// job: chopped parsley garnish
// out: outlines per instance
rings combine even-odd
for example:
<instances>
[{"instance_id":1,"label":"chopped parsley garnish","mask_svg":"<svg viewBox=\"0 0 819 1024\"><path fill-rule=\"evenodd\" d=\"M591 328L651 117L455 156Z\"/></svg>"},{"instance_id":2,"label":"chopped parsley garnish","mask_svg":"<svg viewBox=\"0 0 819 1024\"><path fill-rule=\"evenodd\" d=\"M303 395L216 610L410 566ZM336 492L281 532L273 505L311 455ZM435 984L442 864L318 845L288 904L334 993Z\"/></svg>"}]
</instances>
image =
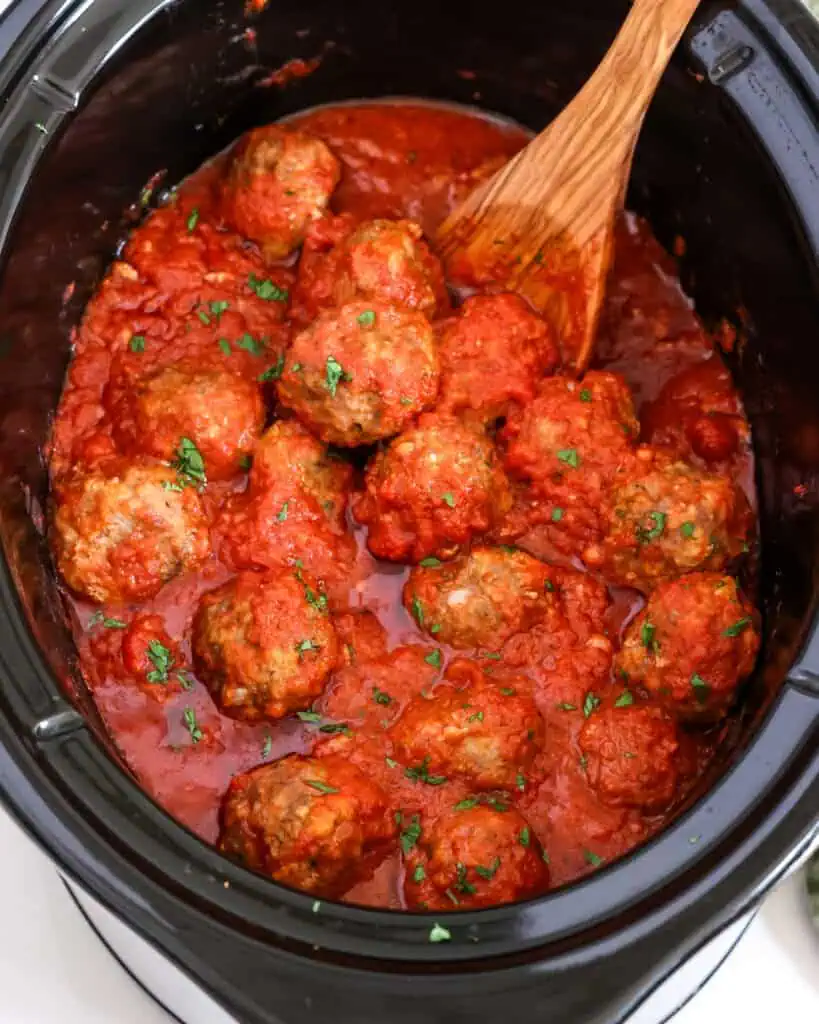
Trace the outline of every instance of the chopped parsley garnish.
<instances>
[{"instance_id":1,"label":"chopped parsley garnish","mask_svg":"<svg viewBox=\"0 0 819 1024\"><path fill-rule=\"evenodd\" d=\"M372 310L365 310L357 316L357 321L360 326L369 328L375 325L376 319L376 313Z\"/></svg>"},{"instance_id":2,"label":"chopped parsley garnish","mask_svg":"<svg viewBox=\"0 0 819 1024\"><path fill-rule=\"evenodd\" d=\"M475 866L474 870L479 876L487 880L491 880L494 876L500 866L501 862L500 858L496 856L489 867L479 866L481 865Z\"/></svg>"},{"instance_id":3,"label":"chopped parsley garnish","mask_svg":"<svg viewBox=\"0 0 819 1024\"><path fill-rule=\"evenodd\" d=\"M225 300L216 300L209 303L209 307L212 313L217 320L218 321L222 314L230 308L230 303Z\"/></svg>"},{"instance_id":4,"label":"chopped parsley garnish","mask_svg":"<svg viewBox=\"0 0 819 1024\"><path fill-rule=\"evenodd\" d=\"M551 520L554 522L560 522L564 516L564 512L562 508L558 507L553 507L551 514Z\"/></svg>"},{"instance_id":5,"label":"chopped parsley garnish","mask_svg":"<svg viewBox=\"0 0 819 1024\"><path fill-rule=\"evenodd\" d=\"M417 843L421 835L422 830L419 815L414 815L409 824L405 825L404 829L401 831L399 839L403 854L406 856Z\"/></svg>"},{"instance_id":6,"label":"chopped parsley garnish","mask_svg":"<svg viewBox=\"0 0 819 1024\"><path fill-rule=\"evenodd\" d=\"M485 801L489 807L499 812L506 812L509 808L509 804L496 797L487 797Z\"/></svg>"},{"instance_id":7,"label":"chopped parsley garnish","mask_svg":"<svg viewBox=\"0 0 819 1024\"><path fill-rule=\"evenodd\" d=\"M192 233L196 228L200 218L199 208L194 208L191 212L187 220L187 229L189 233Z\"/></svg>"},{"instance_id":8,"label":"chopped parsley garnish","mask_svg":"<svg viewBox=\"0 0 819 1024\"><path fill-rule=\"evenodd\" d=\"M559 710L564 711L573 711L577 710L577 706L573 704L566 702L559 702L556 706Z\"/></svg>"},{"instance_id":9,"label":"chopped parsley garnish","mask_svg":"<svg viewBox=\"0 0 819 1024\"><path fill-rule=\"evenodd\" d=\"M326 734L337 734L342 733L348 735L352 733L350 726L345 723L331 722L327 722L319 727L319 732Z\"/></svg>"},{"instance_id":10,"label":"chopped parsley garnish","mask_svg":"<svg viewBox=\"0 0 819 1024\"><path fill-rule=\"evenodd\" d=\"M289 500L284 502L281 508L276 517L277 522L285 522L288 516Z\"/></svg>"},{"instance_id":11,"label":"chopped parsley garnish","mask_svg":"<svg viewBox=\"0 0 819 1024\"><path fill-rule=\"evenodd\" d=\"M420 566L426 568L439 567L441 564L441 562L438 558L432 557L421 559Z\"/></svg>"},{"instance_id":12,"label":"chopped parsley garnish","mask_svg":"<svg viewBox=\"0 0 819 1024\"><path fill-rule=\"evenodd\" d=\"M449 930L439 924L435 923L430 930L429 937L429 942L435 944L451 941L451 934Z\"/></svg>"},{"instance_id":13,"label":"chopped parsley garnish","mask_svg":"<svg viewBox=\"0 0 819 1024\"><path fill-rule=\"evenodd\" d=\"M622 694L615 700L615 707L626 707L631 706L634 702L633 694L629 690L624 690Z\"/></svg>"},{"instance_id":14,"label":"chopped parsley garnish","mask_svg":"<svg viewBox=\"0 0 819 1024\"><path fill-rule=\"evenodd\" d=\"M189 673L180 670L176 674L177 679L184 690L189 691L193 689L194 681Z\"/></svg>"},{"instance_id":15,"label":"chopped parsley garnish","mask_svg":"<svg viewBox=\"0 0 819 1024\"><path fill-rule=\"evenodd\" d=\"M412 614L420 628L424 627L425 618L422 604L417 597L414 597L411 602L412 608Z\"/></svg>"},{"instance_id":16,"label":"chopped parsley garnish","mask_svg":"<svg viewBox=\"0 0 819 1024\"><path fill-rule=\"evenodd\" d=\"M304 783L318 792L327 795L337 794L341 791L338 788L331 786L320 780L307 779Z\"/></svg>"},{"instance_id":17,"label":"chopped parsley garnish","mask_svg":"<svg viewBox=\"0 0 819 1024\"><path fill-rule=\"evenodd\" d=\"M385 762L388 767L392 769L398 767L398 763L392 758L388 756L385 756Z\"/></svg>"},{"instance_id":18,"label":"chopped parsley garnish","mask_svg":"<svg viewBox=\"0 0 819 1024\"><path fill-rule=\"evenodd\" d=\"M291 368L291 372L296 373L300 372L302 370L302 366L300 362L295 362Z\"/></svg>"},{"instance_id":19,"label":"chopped parsley garnish","mask_svg":"<svg viewBox=\"0 0 819 1024\"><path fill-rule=\"evenodd\" d=\"M320 645L316 644L312 639L303 639L295 646L299 656L300 661L302 657L307 652L320 650Z\"/></svg>"},{"instance_id":20,"label":"chopped parsley garnish","mask_svg":"<svg viewBox=\"0 0 819 1024\"><path fill-rule=\"evenodd\" d=\"M478 797L471 797L460 801L454 805L454 810L458 811L471 809L478 805L479 801Z\"/></svg>"},{"instance_id":21,"label":"chopped parsley garnish","mask_svg":"<svg viewBox=\"0 0 819 1024\"><path fill-rule=\"evenodd\" d=\"M177 457L172 465L183 483L187 483L203 487L207 482L204 461L200 452L194 442L186 437L181 437L177 452Z\"/></svg>"},{"instance_id":22,"label":"chopped parsley garnish","mask_svg":"<svg viewBox=\"0 0 819 1024\"><path fill-rule=\"evenodd\" d=\"M524 791L526 786L526 780L524 775L520 771L516 775L516 786L519 791Z\"/></svg>"},{"instance_id":23,"label":"chopped parsley garnish","mask_svg":"<svg viewBox=\"0 0 819 1024\"><path fill-rule=\"evenodd\" d=\"M685 538L692 538L695 532L695 525L692 521L687 521L682 523L679 529L680 534Z\"/></svg>"},{"instance_id":24,"label":"chopped parsley garnish","mask_svg":"<svg viewBox=\"0 0 819 1024\"><path fill-rule=\"evenodd\" d=\"M373 699L378 705L387 706L392 703L392 697L386 692L381 690L377 687L373 685L372 694Z\"/></svg>"},{"instance_id":25,"label":"chopped parsley garnish","mask_svg":"<svg viewBox=\"0 0 819 1024\"><path fill-rule=\"evenodd\" d=\"M186 727L194 744L198 744L203 738L203 733L197 722L196 713L193 708L188 707L183 710L183 720Z\"/></svg>"},{"instance_id":26,"label":"chopped parsley garnish","mask_svg":"<svg viewBox=\"0 0 819 1024\"><path fill-rule=\"evenodd\" d=\"M456 890L467 895L474 895L477 891L476 887L471 883L467 881L467 867L459 861L456 866Z\"/></svg>"},{"instance_id":27,"label":"chopped parsley garnish","mask_svg":"<svg viewBox=\"0 0 819 1024\"><path fill-rule=\"evenodd\" d=\"M516 690L514 688L506 687L501 687L499 691L502 695L507 696L513 696L516 694Z\"/></svg>"},{"instance_id":28,"label":"chopped parsley garnish","mask_svg":"<svg viewBox=\"0 0 819 1024\"><path fill-rule=\"evenodd\" d=\"M519 844L527 848L530 844L530 830L528 826L520 830L519 836Z\"/></svg>"},{"instance_id":29,"label":"chopped parsley garnish","mask_svg":"<svg viewBox=\"0 0 819 1024\"><path fill-rule=\"evenodd\" d=\"M222 338L218 340L218 344L220 349L226 356L230 356L232 353L232 349L230 343L227 339Z\"/></svg>"},{"instance_id":30,"label":"chopped parsley garnish","mask_svg":"<svg viewBox=\"0 0 819 1024\"><path fill-rule=\"evenodd\" d=\"M589 389L585 388L580 390L579 396L580 400L584 402L588 403L592 401L592 393Z\"/></svg>"},{"instance_id":31,"label":"chopped parsley garnish","mask_svg":"<svg viewBox=\"0 0 819 1024\"><path fill-rule=\"evenodd\" d=\"M648 518L652 521L652 525L649 529L639 523L636 529L636 535L639 543L647 543L656 539L664 533L667 519L667 514L656 511L652 511L648 513Z\"/></svg>"},{"instance_id":32,"label":"chopped parsley garnish","mask_svg":"<svg viewBox=\"0 0 819 1024\"><path fill-rule=\"evenodd\" d=\"M441 628L440 624L433 624L430 628L430 633L432 634L436 634L440 632Z\"/></svg>"},{"instance_id":33,"label":"chopped parsley garnish","mask_svg":"<svg viewBox=\"0 0 819 1024\"><path fill-rule=\"evenodd\" d=\"M424 661L428 664L436 668L440 668L442 663L442 655L440 649L436 649L426 656L425 655Z\"/></svg>"},{"instance_id":34,"label":"chopped parsley garnish","mask_svg":"<svg viewBox=\"0 0 819 1024\"><path fill-rule=\"evenodd\" d=\"M708 683L699 674L695 673L690 676L690 684L696 691L698 700L702 702L707 699L708 693L710 688Z\"/></svg>"},{"instance_id":35,"label":"chopped parsley garnish","mask_svg":"<svg viewBox=\"0 0 819 1024\"><path fill-rule=\"evenodd\" d=\"M340 363L331 355L327 357L326 367L325 388L330 393L331 397L335 397L339 383L343 381L352 381L352 376L346 373Z\"/></svg>"},{"instance_id":36,"label":"chopped parsley garnish","mask_svg":"<svg viewBox=\"0 0 819 1024\"><path fill-rule=\"evenodd\" d=\"M149 642L146 652L148 660L155 667L145 675L148 683L168 683L168 674L174 664L174 659L171 651L155 638Z\"/></svg>"},{"instance_id":37,"label":"chopped parsley garnish","mask_svg":"<svg viewBox=\"0 0 819 1024\"><path fill-rule=\"evenodd\" d=\"M603 863L603 859L592 851L588 850L583 851L584 858L589 865L597 867Z\"/></svg>"},{"instance_id":38,"label":"chopped parsley garnish","mask_svg":"<svg viewBox=\"0 0 819 1024\"><path fill-rule=\"evenodd\" d=\"M323 717L319 713L310 711L301 711L297 713L297 717L302 721L312 723L319 723Z\"/></svg>"},{"instance_id":39,"label":"chopped parsley garnish","mask_svg":"<svg viewBox=\"0 0 819 1024\"><path fill-rule=\"evenodd\" d=\"M468 723L477 722L483 722L484 718L484 714L483 711L479 711L469 716Z\"/></svg>"},{"instance_id":40,"label":"chopped parsley garnish","mask_svg":"<svg viewBox=\"0 0 819 1024\"><path fill-rule=\"evenodd\" d=\"M176 492L180 493L183 491L183 487L178 483L172 481L164 480L161 484L163 490Z\"/></svg>"},{"instance_id":41,"label":"chopped parsley garnish","mask_svg":"<svg viewBox=\"0 0 819 1024\"><path fill-rule=\"evenodd\" d=\"M270 757L272 750L272 737L269 733L265 738L262 748L261 754L263 761Z\"/></svg>"},{"instance_id":42,"label":"chopped parsley garnish","mask_svg":"<svg viewBox=\"0 0 819 1024\"><path fill-rule=\"evenodd\" d=\"M580 456L575 448L558 450L556 454L559 461L572 468L578 468L580 464Z\"/></svg>"},{"instance_id":43,"label":"chopped parsley garnish","mask_svg":"<svg viewBox=\"0 0 819 1024\"><path fill-rule=\"evenodd\" d=\"M589 718L601 703L601 699L595 695L591 690L586 695L583 706L583 713L585 718Z\"/></svg>"},{"instance_id":44,"label":"chopped parsley garnish","mask_svg":"<svg viewBox=\"0 0 819 1024\"><path fill-rule=\"evenodd\" d=\"M326 614L327 610L328 600L326 594L321 593L317 594L305 580L302 574L302 564L300 559L295 562L297 567L295 575L298 580L302 583L305 593L305 599L308 605L321 613Z\"/></svg>"},{"instance_id":45,"label":"chopped parsley garnish","mask_svg":"<svg viewBox=\"0 0 819 1024\"><path fill-rule=\"evenodd\" d=\"M283 351L277 358L277 362L260 374L257 378L259 382L266 382L278 380L281 376L285 365L285 357Z\"/></svg>"},{"instance_id":46,"label":"chopped parsley garnish","mask_svg":"<svg viewBox=\"0 0 819 1024\"><path fill-rule=\"evenodd\" d=\"M197 311L197 315L203 325L207 326L211 326L211 319L208 313L205 310L201 309Z\"/></svg>"},{"instance_id":47,"label":"chopped parsley garnish","mask_svg":"<svg viewBox=\"0 0 819 1024\"><path fill-rule=\"evenodd\" d=\"M502 660L502 655L497 652L482 652L481 657L488 660Z\"/></svg>"},{"instance_id":48,"label":"chopped parsley garnish","mask_svg":"<svg viewBox=\"0 0 819 1024\"><path fill-rule=\"evenodd\" d=\"M235 342L236 346L254 356L258 356L262 354L265 347L264 342L256 339L250 333L245 333L242 337Z\"/></svg>"},{"instance_id":49,"label":"chopped parsley garnish","mask_svg":"<svg viewBox=\"0 0 819 1024\"><path fill-rule=\"evenodd\" d=\"M101 621L104 628L107 629L120 630L126 628L126 624L124 621L117 618L109 617L103 617Z\"/></svg>"},{"instance_id":50,"label":"chopped parsley garnish","mask_svg":"<svg viewBox=\"0 0 819 1024\"><path fill-rule=\"evenodd\" d=\"M641 642L648 651L655 654L659 653L659 643L656 637L656 627L647 621L642 624L640 635Z\"/></svg>"},{"instance_id":51,"label":"chopped parsley garnish","mask_svg":"<svg viewBox=\"0 0 819 1024\"><path fill-rule=\"evenodd\" d=\"M141 353L145 351L146 340L143 335L135 335L130 338L129 347L130 351L134 353Z\"/></svg>"},{"instance_id":52,"label":"chopped parsley garnish","mask_svg":"<svg viewBox=\"0 0 819 1024\"><path fill-rule=\"evenodd\" d=\"M425 880L426 878L426 874L423 865L419 865L414 869L412 877L413 881L417 884Z\"/></svg>"},{"instance_id":53,"label":"chopped parsley garnish","mask_svg":"<svg viewBox=\"0 0 819 1024\"><path fill-rule=\"evenodd\" d=\"M436 786L443 784L447 781L447 776L429 775L429 765L430 757L426 756L423 760L420 766L416 768L407 768L404 773L407 778L413 781L419 781L429 785Z\"/></svg>"},{"instance_id":54,"label":"chopped parsley garnish","mask_svg":"<svg viewBox=\"0 0 819 1024\"><path fill-rule=\"evenodd\" d=\"M283 289L279 287L270 279L258 279L255 274L250 274L248 280L248 285L255 293L260 298L267 301L286 302L289 297L289 293L287 289Z\"/></svg>"},{"instance_id":55,"label":"chopped parsley garnish","mask_svg":"<svg viewBox=\"0 0 819 1024\"><path fill-rule=\"evenodd\" d=\"M748 617L743 617L723 631L723 636L731 638L738 637L751 623L751 619Z\"/></svg>"},{"instance_id":56,"label":"chopped parsley garnish","mask_svg":"<svg viewBox=\"0 0 819 1024\"><path fill-rule=\"evenodd\" d=\"M455 508L456 503L454 497L451 492L445 492L441 497L443 502L451 509Z\"/></svg>"}]
</instances>

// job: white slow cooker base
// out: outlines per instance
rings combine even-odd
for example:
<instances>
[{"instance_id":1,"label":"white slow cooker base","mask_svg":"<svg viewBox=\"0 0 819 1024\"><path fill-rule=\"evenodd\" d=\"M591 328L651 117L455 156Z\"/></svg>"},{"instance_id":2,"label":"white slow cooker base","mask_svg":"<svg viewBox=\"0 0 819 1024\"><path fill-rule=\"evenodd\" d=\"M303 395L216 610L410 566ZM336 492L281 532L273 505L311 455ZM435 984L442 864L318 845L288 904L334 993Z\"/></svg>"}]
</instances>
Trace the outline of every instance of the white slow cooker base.
<instances>
[{"instance_id":1,"label":"white slow cooker base","mask_svg":"<svg viewBox=\"0 0 819 1024\"><path fill-rule=\"evenodd\" d=\"M69 888L89 921L112 952L143 987L184 1024L237 1024L219 1007L173 964L75 885L69 883ZM725 961L747 929L755 914L749 913L720 934L681 967L651 995L629 1020L629 1024L663 1024L676 1014L703 986Z\"/></svg>"}]
</instances>

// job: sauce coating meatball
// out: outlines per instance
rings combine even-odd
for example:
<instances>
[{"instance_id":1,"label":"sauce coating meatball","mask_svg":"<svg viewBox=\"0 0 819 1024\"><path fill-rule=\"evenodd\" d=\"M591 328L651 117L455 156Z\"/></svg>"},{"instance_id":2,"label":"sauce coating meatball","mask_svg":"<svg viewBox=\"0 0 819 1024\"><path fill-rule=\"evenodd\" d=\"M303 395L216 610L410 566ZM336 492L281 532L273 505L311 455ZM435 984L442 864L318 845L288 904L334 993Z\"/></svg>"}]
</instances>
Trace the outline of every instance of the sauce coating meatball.
<instances>
[{"instance_id":1,"label":"sauce coating meatball","mask_svg":"<svg viewBox=\"0 0 819 1024\"><path fill-rule=\"evenodd\" d=\"M351 885L369 876L397 830L382 790L344 758L329 756L319 759L293 755L233 779L222 805L221 851L284 884L327 897L340 895Z\"/></svg>"},{"instance_id":2,"label":"sauce coating meatball","mask_svg":"<svg viewBox=\"0 0 819 1024\"><path fill-rule=\"evenodd\" d=\"M439 410L486 425L533 400L541 379L557 365L558 353L549 326L514 293L475 295L464 302L457 315L439 323L438 332L442 370Z\"/></svg>"},{"instance_id":3,"label":"sauce coating meatball","mask_svg":"<svg viewBox=\"0 0 819 1024\"><path fill-rule=\"evenodd\" d=\"M258 128L246 134L235 149L223 189L222 208L226 220L241 235L259 244L269 259L282 259L301 244L310 223L324 213L340 176L340 165L328 147L319 139L307 133L275 124Z\"/></svg>"},{"instance_id":4,"label":"sauce coating meatball","mask_svg":"<svg viewBox=\"0 0 819 1024\"><path fill-rule=\"evenodd\" d=\"M544 616L553 603L550 568L523 551L486 547L477 547L450 562L423 565L412 570L403 591L403 602L421 628L432 634L435 640L459 648L484 648L497 651L513 635L527 630Z\"/></svg>"},{"instance_id":5,"label":"sauce coating meatball","mask_svg":"<svg viewBox=\"0 0 819 1024\"><path fill-rule=\"evenodd\" d=\"M601 543L590 545L583 554L585 562L599 571L609 581L648 592L664 580L699 570L720 570L746 548L750 517L747 500L730 478L702 472L659 451L644 447L639 449L634 460L617 475L607 502L605 534Z\"/></svg>"},{"instance_id":6,"label":"sauce coating meatball","mask_svg":"<svg viewBox=\"0 0 819 1024\"><path fill-rule=\"evenodd\" d=\"M436 400L439 378L439 361L432 327L423 315L378 301L356 301L320 315L310 326L293 340L278 387L279 399L324 441L350 447L367 444L393 436Z\"/></svg>"},{"instance_id":7,"label":"sauce coating meatball","mask_svg":"<svg viewBox=\"0 0 819 1024\"><path fill-rule=\"evenodd\" d=\"M257 446L246 492L229 497L220 511L213 528L215 544L223 560L236 569L270 568L301 563L306 572L326 587L334 586L348 577L355 558L355 541L346 533L345 513L352 473L351 467L341 460L330 458L325 447L296 422L280 421L271 426Z\"/></svg>"},{"instance_id":8,"label":"sauce coating meatball","mask_svg":"<svg viewBox=\"0 0 819 1024\"><path fill-rule=\"evenodd\" d=\"M55 514L53 536L58 568L71 589L99 603L143 600L155 596L165 583L181 572L197 568L210 554L208 524L199 494L191 487L182 485L174 469L146 458L131 462L116 460L96 470L75 476L64 485Z\"/></svg>"},{"instance_id":9,"label":"sauce coating meatball","mask_svg":"<svg viewBox=\"0 0 819 1024\"><path fill-rule=\"evenodd\" d=\"M293 711L306 709L321 692L337 658L337 638L327 613L326 598L299 570L243 574L203 596L194 619L192 643L196 670L207 684L222 711L243 720L278 719Z\"/></svg>"},{"instance_id":10,"label":"sauce coating meatball","mask_svg":"<svg viewBox=\"0 0 819 1024\"><path fill-rule=\"evenodd\" d=\"M419 772L422 779L461 777L480 789L506 788L515 789L530 768L544 741L544 724L524 679L512 678L491 682L478 667L462 661L455 664L446 675L458 685L441 684L427 697L420 695L411 701L389 732L397 758L410 770Z\"/></svg>"},{"instance_id":11,"label":"sauce coating meatball","mask_svg":"<svg viewBox=\"0 0 819 1024\"><path fill-rule=\"evenodd\" d=\"M119 435L145 453L169 461L177 457L182 438L190 439L201 455L207 480L229 479L240 471L241 460L252 451L263 426L265 411L260 389L255 383L226 371L197 369L191 366L177 365L163 368L141 383L132 393L131 402L133 420L120 425Z\"/></svg>"},{"instance_id":12,"label":"sauce coating meatball","mask_svg":"<svg viewBox=\"0 0 819 1024\"><path fill-rule=\"evenodd\" d=\"M614 806L634 807L650 812L662 811L674 801L680 779L680 770L678 762L679 738L676 722L658 706L631 704L618 707L616 703L593 710L579 733L579 745L586 759L586 773L589 783L604 803Z\"/></svg>"},{"instance_id":13,"label":"sauce coating meatball","mask_svg":"<svg viewBox=\"0 0 819 1024\"><path fill-rule=\"evenodd\" d=\"M442 267L424 240L421 227L413 221L377 219L364 222L355 227L346 218L336 218L334 224L317 226L308 236L300 263L295 301L302 306L306 319L316 315L321 309L341 305L353 300L379 300L405 309L414 310L431 318L446 311L449 305Z\"/></svg>"},{"instance_id":14,"label":"sauce coating meatball","mask_svg":"<svg viewBox=\"0 0 819 1024\"><path fill-rule=\"evenodd\" d=\"M527 482L537 500L542 520L550 523L554 532L586 539L599 528L604 495L620 467L631 460L633 445L640 433L629 389L620 375L591 370L581 382L557 376L544 381L536 398L521 410L511 415L501 435L506 447L504 465L510 476Z\"/></svg>"},{"instance_id":15,"label":"sauce coating meatball","mask_svg":"<svg viewBox=\"0 0 819 1024\"><path fill-rule=\"evenodd\" d=\"M737 686L753 669L760 642L753 611L732 577L705 572L691 574L656 587L643 610L627 629L621 650L616 657L616 668L630 683L640 686L666 707L685 718L716 717L726 712L733 701Z\"/></svg>"},{"instance_id":16,"label":"sauce coating meatball","mask_svg":"<svg viewBox=\"0 0 819 1024\"><path fill-rule=\"evenodd\" d=\"M451 557L465 544L489 530L507 510L511 501L507 481L498 461L495 449L487 437L454 420L425 415L415 427L401 435L370 461L365 478L365 490L353 500L356 519L369 527L367 546L374 555L388 560L417 562L429 556Z\"/></svg>"},{"instance_id":17,"label":"sauce coating meatball","mask_svg":"<svg viewBox=\"0 0 819 1024\"><path fill-rule=\"evenodd\" d=\"M494 807L482 805L475 800L465 800L422 831L421 836L409 859L405 877L404 894L408 907L415 909L466 910L514 902L541 891L548 885L549 873L540 843L525 818L513 808L498 809L504 805L496 801Z\"/></svg>"}]
</instances>

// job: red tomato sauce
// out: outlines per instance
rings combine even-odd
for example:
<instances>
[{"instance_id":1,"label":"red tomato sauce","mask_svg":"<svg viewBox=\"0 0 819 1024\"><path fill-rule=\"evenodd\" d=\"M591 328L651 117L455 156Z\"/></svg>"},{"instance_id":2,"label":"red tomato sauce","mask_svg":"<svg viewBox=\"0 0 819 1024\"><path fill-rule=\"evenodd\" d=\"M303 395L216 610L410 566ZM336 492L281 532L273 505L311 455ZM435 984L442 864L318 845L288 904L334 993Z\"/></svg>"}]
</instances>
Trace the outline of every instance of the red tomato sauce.
<instances>
[{"instance_id":1,"label":"red tomato sauce","mask_svg":"<svg viewBox=\"0 0 819 1024\"><path fill-rule=\"evenodd\" d=\"M308 751L318 741L341 750L380 784L402 814L433 813L469 795L467 784L421 785L390 765L385 729L418 690L434 684L440 669L426 659L435 648L401 603L408 568L379 562L367 552L365 531L347 517L359 549L351 585L330 596L332 607L371 611L386 633L343 627L354 661L338 671L318 705L330 715L339 692L365 674L364 698L375 684L390 695L389 707L364 699L353 736L323 736L293 717L281 722L247 723L221 714L191 666L190 627L199 597L232 576L214 555L199 571L178 576L142 606L95 606L67 597L84 676L122 759L148 793L178 821L212 844L218 837L220 804L231 777L292 752ZM218 227L214 190L225 161L221 157L182 185L172 203L153 214L132 234L120 263L107 276L75 337L75 354L53 433L49 460L58 495L61 476L73 463L127 449L128 391L137 373L189 359L217 369L228 361L254 381L282 354L290 336L284 305L260 298L246 282L256 274L287 290L294 283L291 266L265 264L255 248L228 243ZM732 475L755 501L748 426L729 375L680 285L674 264L642 220L628 213L617 226L615 260L600 328L596 365L622 373L633 391L645 441L658 441L694 464ZM584 713L558 710L558 704L582 709L588 689L614 687L605 646L618 644L622 629L645 600L634 591L613 587L610 608L596 621L583 595L566 598L567 633L514 636L486 665L499 679L527 673L529 664L546 659L558 668L537 694L547 733L536 785L525 785L508 797L531 822L549 859L552 886L562 885L629 851L663 826L680 806L715 749L715 730L687 732L681 756L692 765L684 793L668 814L652 815L603 805L587 782L577 741ZM499 121L431 105L345 104L301 115L293 122L325 140L342 163L343 175L332 201L332 211L360 220L376 217L415 219L428 235L478 180L501 165L526 142L525 132ZM123 646L136 615L157 615L175 659L168 687L148 686L129 671ZM397 852L344 898L367 905L401 907L402 858ZM565 564L538 528L516 543L528 552ZM246 478L210 485L203 500L211 514L229 492L243 490ZM170 329L171 317L186 316L190 328L181 337ZM113 351L110 339L122 335L143 340ZM151 285L137 288L130 267L136 267ZM462 653L442 647L442 668ZM368 653L382 659L364 673ZM384 655L407 643L420 648Z\"/></svg>"}]
</instances>

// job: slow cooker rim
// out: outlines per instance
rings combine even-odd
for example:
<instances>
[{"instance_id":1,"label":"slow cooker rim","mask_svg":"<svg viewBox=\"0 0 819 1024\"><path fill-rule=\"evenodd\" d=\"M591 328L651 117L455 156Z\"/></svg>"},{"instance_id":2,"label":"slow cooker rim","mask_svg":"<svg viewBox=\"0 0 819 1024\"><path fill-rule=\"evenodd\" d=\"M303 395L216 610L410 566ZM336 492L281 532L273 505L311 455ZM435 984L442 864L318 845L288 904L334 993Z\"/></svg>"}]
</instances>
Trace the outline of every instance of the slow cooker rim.
<instances>
[{"instance_id":1,"label":"slow cooker rim","mask_svg":"<svg viewBox=\"0 0 819 1024\"><path fill-rule=\"evenodd\" d=\"M418 935L400 955L421 961L434 958L418 954L430 952L428 946L417 944L425 941L432 920L439 920L459 934L471 927L509 926L509 941L520 940L520 921L530 904L521 904L469 914L447 915L408 915L385 911L375 911L326 903L319 918L324 923L330 918L333 923L382 927L394 932L399 920L401 929ZM197 853L202 873L221 875L235 890L246 889L259 903L262 910L270 905L271 892L294 913L305 918L308 925L305 935L316 930L316 917L313 913L313 899L301 893L293 892L253 875L223 859L161 812L166 831L184 834L201 848ZM628 858L564 892L560 891L532 902L537 907L553 906L568 895L575 899L581 890L587 892L590 906L607 905L598 898L604 886L613 887L615 879L624 877L626 872L636 876L650 851L671 846L673 836L691 827L690 822L709 807L719 790L736 771L736 767L695 808L646 846ZM13 758L11 752L17 739L12 724L14 716L7 707L7 713L0 724L0 733L4 733L7 741L3 755L30 779L36 777L39 786L50 792L52 815L59 804L66 817L62 823L66 828L71 826L67 812L66 793L60 792L59 779L48 778L43 766L70 737L61 735L20 744ZM6 794L18 816L48 849L54 859L64 861L63 866L81 884L122 916L122 903L111 901L111 894L94 890L94 865L62 856L48 837L48 821L44 818L37 820L11 796L7 787ZM61 31L76 4L60 0L52 0L44 5L41 0L18 0L12 11L26 11L30 20L39 15L39 25L46 23L57 32ZM6 83L15 83L14 68L21 75L23 66L36 58L31 41L31 24L26 21L26 31L18 37L18 46L9 46ZM27 629L8 570L4 563L1 598L6 607L13 606L11 634ZM55 681L40 656L26 667L38 685L46 687L56 701L67 708ZM132 6L133 26L141 25L150 11L156 13L169 4L169 0L144 0ZM123 772L122 792L135 803L148 802L154 811L158 811L132 779ZM800 850L817 828L799 819L792 840ZM184 890L184 875L162 871L165 881L174 880L168 889L178 899L180 889ZM708 848L703 844L694 856L683 858L677 870L694 869ZM802 777L816 779L819 774L819 757L812 762L803 764ZM786 701L786 691L797 697L805 697L800 687L786 686L778 703L780 710ZM76 740L81 733L107 759L100 744L86 728L72 737ZM481 944L480 952L474 945L464 953L482 957L488 947ZM191 890L186 896L196 896L190 908L201 912L194 904L202 898L202 892ZM54 39L47 35L39 39L39 53ZM327 929L321 922L316 933L327 944ZM537 939L536 946L548 940L548 930ZM770 726L780 711L772 711L766 724ZM10 22L4 20L0 25L0 38ZM806 700L802 711L810 705L814 715L818 709ZM456 950L457 943L447 947L447 954ZM14 679L14 674L8 666L7 679ZM789 816L783 813L779 823L784 824ZM215 903L224 912L223 899ZM11 777L10 772L0 775L0 779Z\"/></svg>"}]
</instances>

